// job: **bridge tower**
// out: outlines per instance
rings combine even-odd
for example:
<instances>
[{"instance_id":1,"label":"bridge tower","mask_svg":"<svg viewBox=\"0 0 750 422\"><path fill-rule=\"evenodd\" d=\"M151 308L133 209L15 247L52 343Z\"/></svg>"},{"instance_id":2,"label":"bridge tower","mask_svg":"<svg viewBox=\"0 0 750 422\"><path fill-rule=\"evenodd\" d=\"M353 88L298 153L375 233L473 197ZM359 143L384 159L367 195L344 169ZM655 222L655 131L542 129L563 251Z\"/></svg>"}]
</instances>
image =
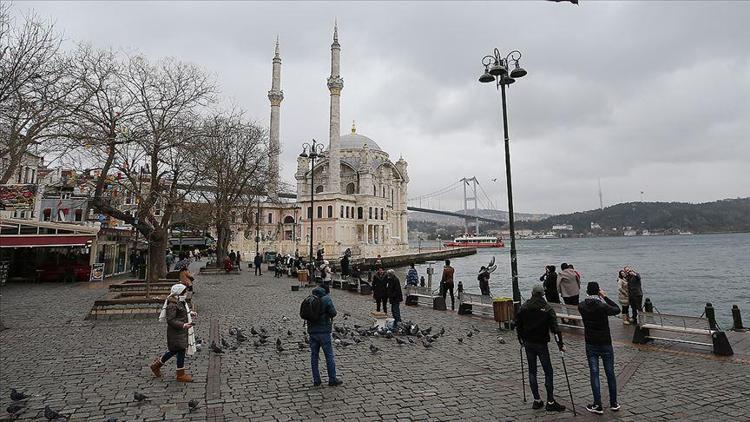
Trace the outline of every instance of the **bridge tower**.
<instances>
[{"instance_id":1,"label":"bridge tower","mask_svg":"<svg viewBox=\"0 0 750 422\"><path fill-rule=\"evenodd\" d=\"M475 230L474 235L479 235L479 215L478 206L477 187L478 181L475 176L470 178L462 178L463 186L464 212L468 212L468 207L469 201L473 201L474 209L474 216L477 217L475 223ZM471 181L473 189L473 193L472 196L467 196L467 187ZM469 219L464 219L464 230L467 235L468 233Z\"/></svg>"}]
</instances>

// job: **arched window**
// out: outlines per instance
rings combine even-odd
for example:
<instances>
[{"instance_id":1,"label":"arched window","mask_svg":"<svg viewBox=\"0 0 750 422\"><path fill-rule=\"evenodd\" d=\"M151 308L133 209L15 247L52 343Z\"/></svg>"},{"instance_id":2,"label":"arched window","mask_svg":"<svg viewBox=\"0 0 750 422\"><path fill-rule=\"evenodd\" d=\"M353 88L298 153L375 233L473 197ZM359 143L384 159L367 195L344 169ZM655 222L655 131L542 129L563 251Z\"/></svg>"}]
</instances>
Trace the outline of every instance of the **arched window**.
<instances>
[{"instance_id":1,"label":"arched window","mask_svg":"<svg viewBox=\"0 0 750 422\"><path fill-rule=\"evenodd\" d=\"M328 204L327 211L327 217L329 218L333 218L333 206L329 205Z\"/></svg>"},{"instance_id":2,"label":"arched window","mask_svg":"<svg viewBox=\"0 0 750 422\"><path fill-rule=\"evenodd\" d=\"M316 193L322 193L324 189L324 186L322 185L320 185L316 187L315 192Z\"/></svg>"},{"instance_id":3,"label":"arched window","mask_svg":"<svg viewBox=\"0 0 750 422\"><path fill-rule=\"evenodd\" d=\"M283 221L284 224L294 224L294 218L291 216L286 216Z\"/></svg>"},{"instance_id":4,"label":"arched window","mask_svg":"<svg viewBox=\"0 0 750 422\"><path fill-rule=\"evenodd\" d=\"M354 194L355 192L355 184L352 182L346 185L346 194Z\"/></svg>"},{"instance_id":5,"label":"arched window","mask_svg":"<svg viewBox=\"0 0 750 422\"><path fill-rule=\"evenodd\" d=\"M317 209L317 218L322 218L323 213L322 212L322 206L318 206Z\"/></svg>"}]
</instances>

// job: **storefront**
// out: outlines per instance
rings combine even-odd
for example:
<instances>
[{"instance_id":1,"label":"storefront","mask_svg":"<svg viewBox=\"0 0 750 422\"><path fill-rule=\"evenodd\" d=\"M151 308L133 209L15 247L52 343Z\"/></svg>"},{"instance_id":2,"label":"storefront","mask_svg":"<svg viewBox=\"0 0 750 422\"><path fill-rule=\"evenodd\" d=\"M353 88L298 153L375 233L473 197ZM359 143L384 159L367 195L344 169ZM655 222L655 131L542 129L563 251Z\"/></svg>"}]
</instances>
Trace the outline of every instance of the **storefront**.
<instances>
[{"instance_id":1,"label":"storefront","mask_svg":"<svg viewBox=\"0 0 750 422\"><path fill-rule=\"evenodd\" d=\"M99 231L95 252L96 262L104 264L104 276L108 277L125 273L130 271L132 265L131 260L132 251L135 246L135 237L132 230L115 228L103 228ZM143 242L139 242L139 249L143 250L148 246Z\"/></svg>"}]
</instances>

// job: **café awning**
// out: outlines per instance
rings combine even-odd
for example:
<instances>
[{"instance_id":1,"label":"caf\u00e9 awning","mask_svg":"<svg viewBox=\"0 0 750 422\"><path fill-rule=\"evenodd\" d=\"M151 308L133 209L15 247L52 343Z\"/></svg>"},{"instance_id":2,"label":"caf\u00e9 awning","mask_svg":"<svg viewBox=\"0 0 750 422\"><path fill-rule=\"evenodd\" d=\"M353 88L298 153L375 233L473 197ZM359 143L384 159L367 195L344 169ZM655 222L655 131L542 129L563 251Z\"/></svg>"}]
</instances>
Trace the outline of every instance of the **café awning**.
<instances>
[{"instance_id":1,"label":"caf\u00e9 awning","mask_svg":"<svg viewBox=\"0 0 750 422\"><path fill-rule=\"evenodd\" d=\"M25 220L0 218L0 248L39 247L82 246L96 239L99 228L95 227L90 227L69 223L45 222Z\"/></svg>"}]
</instances>

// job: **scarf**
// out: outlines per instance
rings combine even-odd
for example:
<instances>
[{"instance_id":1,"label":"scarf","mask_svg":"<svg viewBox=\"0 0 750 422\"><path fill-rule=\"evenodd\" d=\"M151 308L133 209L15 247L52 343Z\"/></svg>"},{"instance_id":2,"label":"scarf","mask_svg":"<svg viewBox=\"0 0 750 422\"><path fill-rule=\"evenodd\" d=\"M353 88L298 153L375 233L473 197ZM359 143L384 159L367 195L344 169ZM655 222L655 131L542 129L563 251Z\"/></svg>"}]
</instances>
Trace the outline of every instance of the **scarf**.
<instances>
[{"instance_id":1,"label":"scarf","mask_svg":"<svg viewBox=\"0 0 750 422\"><path fill-rule=\"evenodd\" d=\"M170 297L177 297L186 290L186 286L182 284L176 284L171 287L169 296L165 300L158 318L159 322L167 322L166 316L168 303ZM196 345L194 327L190 327L188 330L188 347L186 350L186 355L193 355L196 351ZM192 323L191 311L189 305L185 302L183 302L185 305L188 323Z\"/></svg>"}]
</instances>

